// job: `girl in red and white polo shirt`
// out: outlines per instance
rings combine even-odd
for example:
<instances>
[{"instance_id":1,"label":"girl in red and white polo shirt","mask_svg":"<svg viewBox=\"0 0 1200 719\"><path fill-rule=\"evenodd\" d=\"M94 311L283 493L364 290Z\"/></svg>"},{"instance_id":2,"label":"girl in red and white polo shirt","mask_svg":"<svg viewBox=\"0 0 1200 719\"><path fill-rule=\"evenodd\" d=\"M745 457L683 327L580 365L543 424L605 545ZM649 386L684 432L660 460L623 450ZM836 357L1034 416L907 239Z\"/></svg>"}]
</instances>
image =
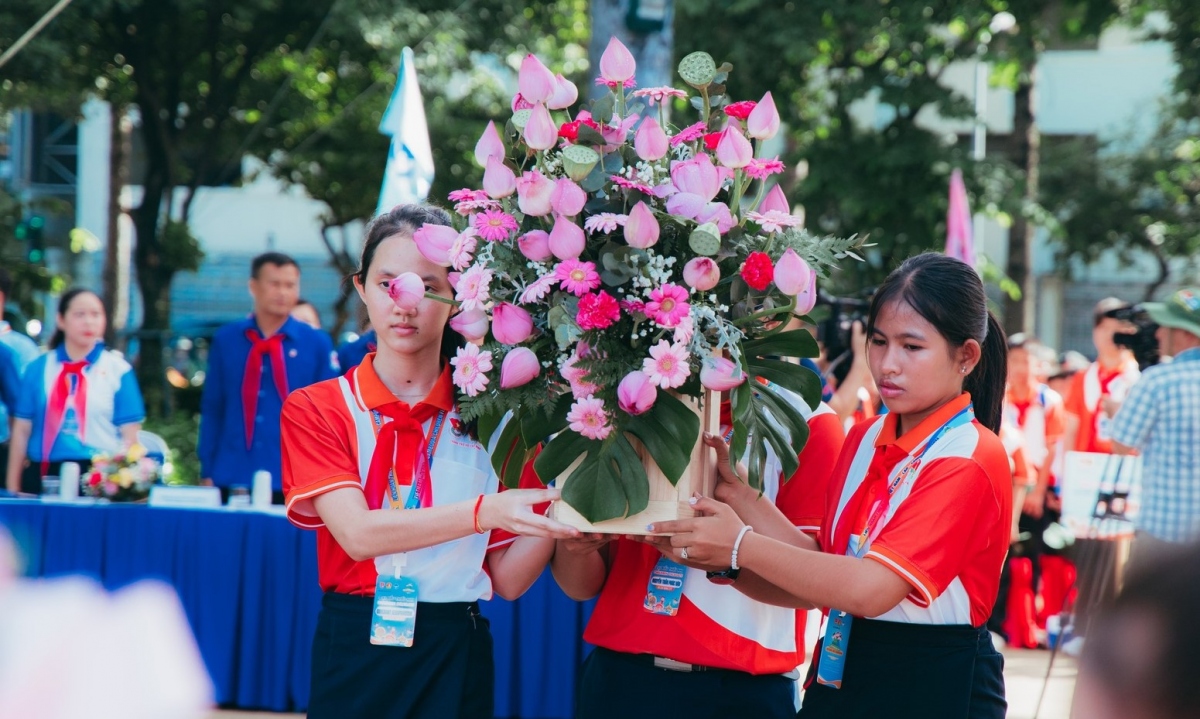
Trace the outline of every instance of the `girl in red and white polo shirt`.
<instances>
[{"instance_id":1,"label":"girl in red and white polo shirt","mask_svg":"<svg viewBox=\"0 0 1200 719\"><path fill-rule=\"evenodd\" d=\"M492 643L487 621L479 616L477 602L493 595L517 598L535 581L554 551L553 538L576 536L579 532L540 516L534 506L558 497L555 489L501 491L486 450L458 417L447 359L463 339L447 327L451 306L428 298L412 311L400 309L388 295L388 281L407 271L423 277L428 293L452 297L446 269L429 261L419 251L411 235L425 223L449 225L449 215L436 207L400 206L374 219L366 232L360 268L353 278L378 337L378 349L344 376L300 389L289 396L282 410L283 479L289 519L300 527L317 529L319 581L325 592L313 647L310 719L368 717L492 719L493 699Z\"/></svg>"},{"instance_id":2,"label":"girl in red and white polo shirt","mask_svg":"<svg viewBox=\"0 0 1200 719\"><path fill-rule=\"evenodd\" d=\"M759 719L795 717L795 681L790 675L804 660L804 612L776 605L787 595L756 577L730 570L727 564L704 565L673 554L668 538L638 540L589 534L582 540L562 540L551 567L564 592L579 601L600 595L583 638L597 647L585 662L578 688L576 719L639 718L721 719L744 716ZM811 435L799 457L800 469L785 484L779 462L769 446L762 494L750 487L729 469L728 446L716 435L703 440L717 450L721 473L714 493L781 542L800 542L820 529L828 480L845 435L835 412L822 402L814 411L798 396L772 384L772 389L807 416ZM728 405L722 407L722 436L731 430ZM672 595L671 582L678 583L678 596Z\"/></svg>"},{"instance_id":3,"label":"girl in red and white polo shirt","mask_svg":"<svg viewBox=\"0 0 1200 719\"><path fill-rule=\"evenodd\" d=\"M969 265L943 255L927 254L910 259L890 275L874 296L867 323L871 372L890 413L852 428L835 468L820 534L800 547L768 537L733 508L711 499L697 499L696 506L708 516L654 524L654 531L674 533L671 544L699 562L736 566L777 586L801 605L829 608L824 635L816 653L799 717L878 718L1000 719L1006 713L1001 660L984 625L992 608L1010 535L1012 491L1009 461L998 437L1006 371L1004 331L988 311L980 278Z\"/></svg>"}]
</instances>

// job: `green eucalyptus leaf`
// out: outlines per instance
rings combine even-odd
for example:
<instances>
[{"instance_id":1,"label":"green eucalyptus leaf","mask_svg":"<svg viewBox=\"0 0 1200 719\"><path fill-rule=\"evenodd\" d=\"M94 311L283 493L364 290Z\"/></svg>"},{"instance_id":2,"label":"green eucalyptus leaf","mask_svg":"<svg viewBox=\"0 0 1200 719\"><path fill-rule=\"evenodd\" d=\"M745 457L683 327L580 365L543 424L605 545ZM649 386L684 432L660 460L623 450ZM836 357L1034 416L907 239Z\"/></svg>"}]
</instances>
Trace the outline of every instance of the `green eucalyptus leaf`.
<instances>
[{"instance_id":1,"label":"green eucalyptus leaf","mask_svg":"<svg viewBox=\"0 0 1200 719\"><path fill-rule=\"evenodd\" d=\"M602 125L608 124L612 119L614 113L615 101L615 95L610 91L592 103L592 108L591 112L594 120Z\"/></svg>"},{"instance_id":2,"label":"green eucalyptus leaf","mask_svg":"<svg viewBox=\"0 0 1200 719\"><path fill-rule=\"evenodd\" d=\"M602 146L608 143L600 132L588 125L580 125L577 138L577 144L595 147Z\"/></svg>"}]
</instances>

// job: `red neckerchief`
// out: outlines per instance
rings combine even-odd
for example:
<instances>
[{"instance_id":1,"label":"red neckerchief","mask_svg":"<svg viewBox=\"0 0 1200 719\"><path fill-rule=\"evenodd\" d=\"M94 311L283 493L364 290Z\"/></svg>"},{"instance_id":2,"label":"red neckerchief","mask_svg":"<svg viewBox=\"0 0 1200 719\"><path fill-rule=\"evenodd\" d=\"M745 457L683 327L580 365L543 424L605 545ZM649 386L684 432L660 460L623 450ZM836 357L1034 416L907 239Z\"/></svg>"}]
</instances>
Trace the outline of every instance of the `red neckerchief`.
<instances>
[{"instance_id":1,"label":"red neckerchief","mask_svg":"<svg viewBox=\"0 0 1200 719\"><path fill-rule=\"evenodd\" d=\"M395 401L381 406L373 411L392 419L379 427L364 489L368 505L372 509L379 509L388 486L389 473L394 473L397 485L418 482L417 490L422 500L422 508L431 504L432 490L429 471L418 472L417 461L426 461L425 456L429 445L422 428L422 423L438 414L439 409L433 405L422 402L413 407L402 401Z\"/></svg>"},{"instance_id":2,"label":"red neckerchief","mask_svg":"<svg viewBox=\"0 0 1200 719\"><path fill-rule=\"evenodd\" d=\"M86 359L73 362L63 362L57 379L49 397L43 431L43 457L41 463L41 474L45 477L48 473L51 452L64 420L68 398L74 395L79 438L81 442L85 440L87 385L85 369L91 363ZM71 375L77 378L72 392Z\"/></svg>"},{"instance_id":3,"label":"red neckerchief","mask_svg":"<svg viewBox=\"0 0 1200 719\"><path fill-rule=\"evenodd\" d=\"M288 396L288 384L282 344L286 336L282 331L267 338L262 338L256 330L247 329L245 335L252 345L247 360L241 388L246 446L248 450L252 447L257 407L257 400L261 379L263 359L264 354L270 355L274 384L281 400Z\"/></svg>"}]
</instances>

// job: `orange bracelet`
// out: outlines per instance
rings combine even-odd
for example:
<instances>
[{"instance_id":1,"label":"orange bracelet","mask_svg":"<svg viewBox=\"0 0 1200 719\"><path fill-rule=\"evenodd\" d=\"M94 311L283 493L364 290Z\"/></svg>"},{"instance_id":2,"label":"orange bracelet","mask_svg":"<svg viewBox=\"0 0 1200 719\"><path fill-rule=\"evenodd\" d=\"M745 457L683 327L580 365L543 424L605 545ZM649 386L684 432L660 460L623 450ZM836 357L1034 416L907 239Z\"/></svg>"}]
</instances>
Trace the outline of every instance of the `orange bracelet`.
<instances>
[{"instance_id":1,"label":"orange bracelet","mask_svg":"<svg viewBox=\"0 0 1200 719\"><path fill-rule=\"evenodd\" d=\"M485 496L481 494L476 501L473 512L473 519L474 531L478 534L483 534L484 530L480 524L479 515L481 506Z\"/></svg>"}]
</instances>

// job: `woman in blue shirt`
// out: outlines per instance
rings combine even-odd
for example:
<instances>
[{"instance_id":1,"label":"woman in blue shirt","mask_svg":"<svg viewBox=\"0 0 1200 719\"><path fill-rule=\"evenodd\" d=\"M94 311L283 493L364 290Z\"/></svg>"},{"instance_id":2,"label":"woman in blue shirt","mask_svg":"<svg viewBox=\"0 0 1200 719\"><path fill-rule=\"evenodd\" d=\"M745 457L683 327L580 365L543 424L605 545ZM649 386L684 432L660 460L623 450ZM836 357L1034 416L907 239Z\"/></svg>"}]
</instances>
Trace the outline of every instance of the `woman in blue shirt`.
<instances>
[{"instance_id":1,"label":"woman in blue shirt","mask_svg":"<svg viewBox=\"0 0 1200 719\"><path fill-rule=\"evenodd\" d=\"M40 494L42 477L57 475L63 462L74 461L86 469L97 454L118 455L135 442L145 414L144 403L133 370L123 357L105 348L103 341L106 325L105 310L101 299L90 290L75 288L63 295L58 305L57 330L50 343L50 350L28 366L13 415L14 419L7 472L8 490Z\"/></svg>"}]
</instances>

